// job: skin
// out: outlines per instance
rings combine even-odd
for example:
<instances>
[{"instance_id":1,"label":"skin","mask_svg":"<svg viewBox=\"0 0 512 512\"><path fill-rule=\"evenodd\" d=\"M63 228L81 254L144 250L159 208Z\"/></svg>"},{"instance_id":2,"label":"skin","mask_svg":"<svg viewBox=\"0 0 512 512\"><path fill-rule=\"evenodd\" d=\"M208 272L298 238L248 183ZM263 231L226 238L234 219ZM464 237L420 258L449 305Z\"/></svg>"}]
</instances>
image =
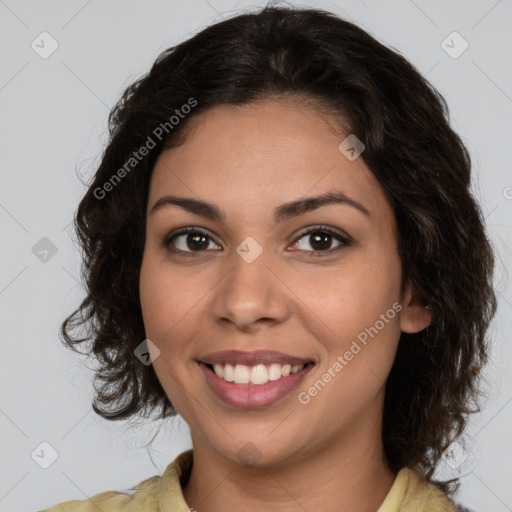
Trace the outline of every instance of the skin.
<instances>
[{"instance_id":1,"label":"skin","mask_svg":"<svg viewBox=\"0 0 512 512\"><path fill-rule=\"evenodd\" d=\"M157 160L150 185L145 245L140 277L140 298L147 337L157 345L161 354L153 360L154 369L168 397L190 427L194 451L194 465L183 492L186 502L199 511L299 511L308 510L364 512L377 510L397 477L386 464L381 438L384 385L392 365L401 331L415 333L430 324L429 311L416 301L414 290L410 286L400 297L401 265L397 247L395 215L379 184L360 157L351 162L337 148L346 136L332 120L293 100L268 100L256 104L216 107L190 120L184 144L164 151ZM210 388L196 360L209 353L229 349L244 350L273 349L316 362L297 389L270 406L251 410L228 406ZM298 401L297 394L310 388L365 329L371 326L397 301L404 308L380 330L352 360L305 406ZM329 205L273 225L273 209L283 203L331 191L341 191L364 206L371 217L346 204ZM204 200L217 205L226 215L225 223L204 218L171 204L150 213L157 199L169 194ZM334 237L317 250L312 234L303 235L301 230L323 224L342 231L353 241L346 247ZM181 236L166 248L162 242L166 235L188 226L204 228L209 235L198 257L191 257L194 234ZM264 252L249 264L235 250L247 236L254 237ZM257 448L254 464L246 465L238 457L249 441ZM184 255L173 253L170 248L189 252ZM329 256L311 257L330 250Z\"/></svg>"}]
</instances>

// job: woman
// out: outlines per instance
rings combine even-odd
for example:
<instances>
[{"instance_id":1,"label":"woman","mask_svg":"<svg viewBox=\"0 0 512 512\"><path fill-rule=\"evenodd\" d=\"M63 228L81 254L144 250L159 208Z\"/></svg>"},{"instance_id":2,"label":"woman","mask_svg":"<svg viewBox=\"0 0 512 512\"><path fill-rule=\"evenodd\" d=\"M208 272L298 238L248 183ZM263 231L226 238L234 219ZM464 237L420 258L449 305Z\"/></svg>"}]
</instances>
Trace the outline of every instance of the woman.
<instances>
[{"instance_id":1,"label":"woman","mask_svg":"<svg viewBox=\"0 0 512 512\"><path fill-rule=\"evenodd\" d=\"M446 102L409 62L353 24L324 11L269 7L218 23L161 54L147 75L128 88L110 116L111 138L100 166L76 214L76 227L83 250L87 297L62 326L63 339L71 349L88 340L101 364L97 376L102 383L92 407L100 416L114 420L159 409L161 419L180 414L190 427L193 447L171 462L162 477L154 476L132 488L133 494L110 492L57 505L46 511L131 510L165 511L298 510L395 512L401 510L451 511L457 481L436 482L432 475L449 445L464 431L467 415L475 410L479 373L487 358L485 334L497 307L492 285L493 255L479 206L470 192L471 163L467 150L449 124ZM86 337L73 336L73 328L87 326Z\"/></svg>"}]
</instances>

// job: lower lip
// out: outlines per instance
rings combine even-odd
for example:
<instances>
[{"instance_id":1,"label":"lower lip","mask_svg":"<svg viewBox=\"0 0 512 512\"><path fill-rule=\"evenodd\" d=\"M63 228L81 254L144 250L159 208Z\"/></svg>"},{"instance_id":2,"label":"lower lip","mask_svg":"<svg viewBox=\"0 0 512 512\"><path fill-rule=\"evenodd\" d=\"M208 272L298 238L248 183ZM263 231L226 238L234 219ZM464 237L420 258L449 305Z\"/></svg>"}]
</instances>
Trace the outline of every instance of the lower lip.
<instances>
[{"instance_id":1,"label":"lower lip","mask_svg":"<svg viewBox=\"0 0 512 512\"><path fill-rule=\"evenodd\" d=\"M296 373L279 379L274 381L270 381L262 385L230 383L219 377L208 367L203 363L198 363L204 373L211 389L226 403L232 406L247 408L254 408L267 406L276 402L292 391L301 381L304 377L311 369L313 365L309 364Z\"/></svg>"}]
</instances>

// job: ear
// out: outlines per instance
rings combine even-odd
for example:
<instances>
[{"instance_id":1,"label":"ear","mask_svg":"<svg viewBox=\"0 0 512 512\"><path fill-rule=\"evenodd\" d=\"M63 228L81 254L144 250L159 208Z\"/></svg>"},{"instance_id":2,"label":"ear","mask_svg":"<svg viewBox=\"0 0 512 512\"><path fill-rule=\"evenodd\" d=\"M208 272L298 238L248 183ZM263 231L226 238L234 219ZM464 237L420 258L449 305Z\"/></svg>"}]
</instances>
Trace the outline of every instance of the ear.
<instances>
[{"instance_id":1,"label":"ear","mask_svg":"<svg viewBox=\"0 0 512 512\"><path fill-rule=\"evenodd\" d=\"M400 325L401 332L412 333L416 333L426 328L432 322L432 310L425 308L425 304L419 300L415 289L409 284L404 294L403 307L401 314Z\"/></svg>"}]
</instances>

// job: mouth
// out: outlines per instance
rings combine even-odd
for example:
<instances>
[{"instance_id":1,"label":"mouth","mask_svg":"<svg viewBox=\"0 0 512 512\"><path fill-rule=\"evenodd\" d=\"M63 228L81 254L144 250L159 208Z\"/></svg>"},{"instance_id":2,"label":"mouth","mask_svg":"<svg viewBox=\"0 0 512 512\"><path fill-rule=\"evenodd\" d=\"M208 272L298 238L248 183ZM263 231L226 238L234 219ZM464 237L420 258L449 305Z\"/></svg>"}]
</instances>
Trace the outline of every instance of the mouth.
<instances>
[{"instance_id":1,"label":"mouth","mask_svg":"<svg viewBox=\"0 0 512 512\"><path fill-rule=\"evenodd\" d=\"M259 386L296 374L308 366L314 366L313 362L295 365L274 363L269 365L261 364L257 364L252 366L239 364L234 365L229 363L223 364L215 363L217 364L201 363L205 366L218 377L229 383L242 384L247 384Z\"/></svg>"},{"instance_id":2,"label":"mouth","mask_svg":"<svg viewBox=\"0 0 512 512\"><path fill-rule=\"evenodd\" d=\"M211 390L225 403L234 407L251 408L265 407L278 401L290 393L302 380L315 364L312 360L301 359L272 351L261 351L249 353L236 351L227 351L212 354L197 361L206 378L207 383Z\"/></svg>"}]
</instances>

